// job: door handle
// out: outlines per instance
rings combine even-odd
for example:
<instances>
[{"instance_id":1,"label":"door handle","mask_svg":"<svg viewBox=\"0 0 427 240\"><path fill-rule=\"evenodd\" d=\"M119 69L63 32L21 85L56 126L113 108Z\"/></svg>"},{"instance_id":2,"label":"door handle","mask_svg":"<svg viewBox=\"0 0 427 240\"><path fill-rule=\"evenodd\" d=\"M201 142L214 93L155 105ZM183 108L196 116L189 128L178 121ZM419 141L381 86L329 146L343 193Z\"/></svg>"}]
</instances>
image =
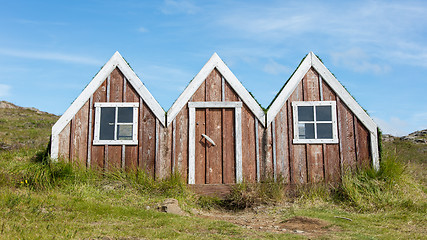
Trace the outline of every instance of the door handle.
<instances>
[{"instance_id":1,"label":"door handle","mask_svg":"<svg viewBox=\"0 0 427 240\"><path fill-rule=\"evenodd\" d=\"M201 134L202 136L203 137L214 146L217 145L215 143L211 138L204 134Z\"/></svg>"}]
</instances>

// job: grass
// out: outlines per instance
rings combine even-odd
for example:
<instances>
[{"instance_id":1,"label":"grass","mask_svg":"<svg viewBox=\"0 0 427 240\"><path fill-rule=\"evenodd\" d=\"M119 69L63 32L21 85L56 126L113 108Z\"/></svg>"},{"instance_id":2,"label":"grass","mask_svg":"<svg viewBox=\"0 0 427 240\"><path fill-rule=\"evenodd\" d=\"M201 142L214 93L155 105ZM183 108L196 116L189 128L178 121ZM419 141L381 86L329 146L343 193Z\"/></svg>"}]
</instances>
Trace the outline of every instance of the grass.
<instances>
[{"instance_id":1,"label":"grass","mask_svg":"<svg viewBox=\"0 0 427 240\"><path fill-rule=\"evenodd\" d=\"M322 184L300 187L290 194L284 194L286 186L269 178L260 184L241 183L235 186L229 198L225 201L214 198L196 196L189 191L178 174L162 181L155 181L142 172L101 172L82 169L63 162L51 163L45 153L51 126L58 117L29 110L1 109L0 116L0 141L8 146L7 150L0 150L0 239L101 239L107 237L114 239L303 239L309 236L287 233L272 233L243 228L230 222L201 218L193 215L190 209L212 209L229 214L235 212L238 217L246 211L240 211L260 205L268 205L267 215L274 215L283 220L298 216L302 216L324 220L329 224L325 233L309 237L313 239L423 239L427 235L426 192L426 177L427 145L398 140L383 143L383 153L380 172L367 170L345 175L342 184L331 186ZM156 210L159 203L170 197L178 199L182 207L190 216L180 216L163 213ZM261 213L258 218L263 221Z\"/></svg>"}]
</instances>

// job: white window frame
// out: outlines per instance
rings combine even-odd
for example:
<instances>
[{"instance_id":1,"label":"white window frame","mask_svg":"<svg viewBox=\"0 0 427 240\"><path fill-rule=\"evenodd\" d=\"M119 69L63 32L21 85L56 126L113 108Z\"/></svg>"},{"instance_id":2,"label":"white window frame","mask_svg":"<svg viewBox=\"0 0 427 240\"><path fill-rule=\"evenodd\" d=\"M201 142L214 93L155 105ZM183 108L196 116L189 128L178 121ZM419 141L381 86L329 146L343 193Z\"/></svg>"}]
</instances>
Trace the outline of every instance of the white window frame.
<instances>
[{"instance_id":1,"label":"white window frame","mask_svg":"<svg viewBox=\"0 0 427 240\"><path fill-rule=\"evenodd\" d=\"M94 136L93 145L138 145L138 139L137 135L138 131L138 114L139 102L98 102L94 104L95 108L95 119ZM133 120L132 124L133 128L132 136L132 140L99 140L100 135L100 131L101 109L104 107L116 107L115 116L115 125L114 138L118 137L117 136L117 125L121 125L118 121L118 108L125 107L133 107ZM124 124L127 125L129 124Z\"/></svg>"},{"instance_id":2,"label":"white window frame","mask_svg":"<svg viewBox=\"0 0 427 240\"><path fill-rule=\"evenodd\" d=\"M324 144L322 143L336 144L339 142L338 137L337 121L336 102L334 101L296 101L292 102L293 112L293 120L294 134L293 143L296 144ZM297 126L301 123L314 123L314 129L315 139L299 139L299 127ZM317 127L316 123L332 123L332 139L317 139ZM298 121L298 106L313 106L314 116L314 121ZM332 121L316 121L316 106L331 106Z\"/></svg>"}]
</instances>

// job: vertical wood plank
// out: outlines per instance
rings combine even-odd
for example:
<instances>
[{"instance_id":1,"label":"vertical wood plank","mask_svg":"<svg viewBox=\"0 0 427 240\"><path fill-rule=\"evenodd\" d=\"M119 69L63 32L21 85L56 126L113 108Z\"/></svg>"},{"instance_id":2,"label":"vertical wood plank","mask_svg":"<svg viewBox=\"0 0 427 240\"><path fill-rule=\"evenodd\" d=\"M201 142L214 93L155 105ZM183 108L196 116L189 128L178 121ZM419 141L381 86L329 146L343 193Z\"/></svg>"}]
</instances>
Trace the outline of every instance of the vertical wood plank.
<instances>
[{"instance_id":1,"label":"vertical wood plank","mask_svg":"<svg viewBox=\"0 0 427 240\"><path fill-rule=\"evenodd\" d=\"M247 181L252 182L256 182L256 165L255 142L255 133L254 131L255 127L255 123L254 116L248 107L244 103L241 109L241 128L245 130L242 132L242 136L241 140L242 144L242 149L245 149L242 152L242 161L244 166L243 172L243 176Z\"/></svg>"},{"instance_id":2,"label":"vertical wood plank","mask_svg":"<svg viewBox=\"0 0 427 240\"><path fill-rule=\"evenodd\" d=\"M369 167L371 162L370 152L369 149L370 145L369 132L363 125L360 121L355 121L356 128L357 134L356 132L357 146L357 158L358 168L364 169Z\"/></svg>"},{"instance_id":3,"label":"vertical wood plank","mask_svg":"<svg viewBox=\"0 0 427 240\"><path fill-rule=\"evenodd\" d=\"M187 181L188 152L189 152L188 146L189 141L188 137L189 127L188 119L189 113L189 109L187 105L185 105L182 110L178 114L175 119L176 120L175 143L175 149L176 147L175 154L176 154L175 159L177 165L176 168L178 170L185 181Z\"/></svg>"},{"instance_id":4,"label":"vertical wood plank","mask_svg":"<svg viewBox=\"0 0 427 240\"><path fill-rule=\"evenodd\" d=\"M172 135L171 152L171 169L172 173L175 173L176 167L176 158L175 160L176 154L176 149L175 145L176 137L176 120L175 118L172 122Z\"/></svg>"},{"instance_id":5,"label":"vertical wood plank","mask_svg":"<svg viewBox=\"0 0 427 240\"><path fill-rule=\"evenodd\" d=\"M87 156L88 133L88 129L89 119L88 120L89 112L89 100L83 106L76 114L73 119L72 124L72 128L71 126L73 132L71 142L72 146L72 150L73 161L75 162L80 166L86 166Z\"/></svg>"},{"instance_id":6,"label":"vertical wood plank","mask_svg":"<svg viewBox=\"0 0 427 240\"><path fill-rule=\"evenodd\" d=\"M206 152L207 157L208 173L208 182L206 183L213 184L218 184L222 183L222 109L213 108L208 110L209 114L207 115L206 128L207 135L215 142L215 146L206 142L207 150L207 154Z\"/></svg>"},{"instance_id":7,"label":"vertical wood plank","mask_svg":"<svg viewBox=\"0 0 427 240\"><path fill-rule=\"evenodd\" d=\"M159 127L160 123L158 119L156 117L155 124L155 152L154 171L154 175L155 179L160 179L161 166L160 161L160 150L159 146L160 142L160 129Z\"/></svg>"},{"instance_id":8,"label":"vertical wood plank","mask_svg":"<svg viewBox=\"0 0 427 240\"><path fill-rule=\"evenodd\" d=\"M142 149L143 149L142 154L142 159L143 170L150 176L154 178L155 170L156 141L156 118L152 112L144 102L143 107L143 115L141 121L143 126L142 143L143 144Z\"/></svg>"},{"instance_id":9,"label":"vertical wood plank","mask_svg":"<svg viewBox=\"0 0 427 240\"><path fill-rule=\"evenodd\" d=\"M171 175L172 171L172 159L171 161L172 154L172 150L171 146L172 142L172 125L170 125L166 128L159 124L159 150L160 154L159 159L156 165L159 165L159 172L157 176L158 178L163 179Z\"/></svg>"},{"instance_id":10,"label":"vertical wood plank","mask_svg":"<svg viewBox=\"0 0 427 240\"><path fill-rule=\"evenodd\" d=\"M65 159L69 160L70 148L70 134L71 122L69 122L59 135L59 155L58 153L59 158Z\"/></svg>"},{"instance_id":11,"label":"vertical wood plank","mask_svg":"<svg viewBox=\"0 0 427 240\"><path fill-rule=\"evenodd\" d=\"M307 183L306 148L305 144L291 144L292 151L291 160L291 171L292 169L291 177L292 175L291 183L296 184L302 184ZM290 105L288 105L288 111L290 111L289 115L292 119L293 113L291 105L293 101L304 101L303 94L303 81L301 81L291 95L288 100ZM293 120L290 120L289 123L288 128L292 128L292 131L294 131L293 126Z\"/></svg>"},{"instance_id":12,"label":"vertical wood plank","mask_svg":"<svg viewBox=\"0 0 427 240\"><path fill-rule=\"evenodd\" d=\"M139 122L140 118L138 118L138 141L138 145L133 145L127 145L125 148L124 158L125 162L125 169L134 171L137 169L138 163L138 146L139 145L144 143L139 141L140 135L142 133L140 130L140 124ZM124 101L127 102L139 102L140 97L139 96L136 91L128 81L124 78L125 79L124 96ZM140 115L141 106L140 106L138 112L139 117ZM142 104L142 100L141 103L139 104Z\"/></svg>"},{"instance_id":13,"label":"vertical wood plank","mask_svg":"<svg viewBox=\"0 0 427 240\"><path fill-rule=\"evenodd\" d=\"M86 167L89 168L90 168L91 164L91 150L92 140L92 136L93 128L92 130L93 112L93 107L92 109L93 101L93 96L91 96L89 100L89 112L88 121L89 121L88 125L88 129L87 136L88 134L87 149L87 160Z\"/></svg>"},{"instance_id":14,"label":"vertical wood plank","mask_svg":"<svg viewBox=\"0 0 427 240\"><path fill-rule=\"evenodd\" d=\"M276 132L275 125L275 121L273 121L271 122L271 126L272 146L272 150L273 168L273 175L274 181L277 181L277 169L276 152L276 135L275 130Z\"/></svg>"},{"instance_id":15,"label":"vertical wood plank","mask_svg":"<svg viewBox=\"0 0 427 240\"><path fill-rule=\"evenodd\" d=\"M206 79L206 101L221 101L222 91L221 87L222 83L222 78L220 74L217 69L214 69L208 76Z\"/></svg>"},{"instance_id":16,"label":"vertical wood plank","mask_svg":"<svg viewBox=\"0 0 427 240\"><path fill-rule=\"evenodd\" d=\"M206 145L206 139L202 137L202 134L206 134L206 118L205 120L206 109L195 109L195 166L195 184L205 184L206 182Z\"/></svg>"},{"instance_id":17,"label":"vertical wood plank","mask_svg":"<svg viewBox=\"0 0 427 240\"><path fill-rule=\"evenodd\" d=\"M323 181L324 179L323 152L323 148L322 144L308 144L307 147L307 162L309 166L308 167L309 171L308 172L308 182L313 183L315 183Z\"/></svg>"},{"instance_id":18,"label":"vertical wood plank","mask_svg":"<svg viewBox=\"0 0 427 240\"><path fill-rule=\"evenodd\" d=\"M277 115L275 119L276 139L276 152L279 174L282 176L285 183L290 183L289 168L289 160L288 131L287 124L288 126L287 115L287 106L285 103L282 108Z\"/></svg>"},{"instance_id":19,"label":"vertical wood plank","mask_svg":"<svg viewBox=\"0 0 427 240\"><path fill-rule=\"evenodd\" d=\"M354 170L356 166L356 157L354 135L353 120L353 116L351 112L345 104L340 100L337 105L337 110L339 113L339 120L340 124L339 135L340 141L342 145L342 149L341 150L343 158L342 160L344 172L350 170Z\"/></svg>"},{"instance_id":20,"label":"vertical wood plank","mask_svg":"<svg viewBox=\"0 0 427 240\"><path fill-rule=\"evenodd\" d=\"M256 163L256 178L257 182L260 182L261 173L260 168L260 155L259 138L258 121L254 115L254 120L255 128L254 133L255 131L255 145Z\"/></svg>"},{"instance_id":21,"label":"vertical wood plank","mask_svg":"<svg viewBox=\"0 0 427 240\"><path fill-rule=\"evenodd\" d=\"M143 171L144 171L143 151L144 151L143 145L144 145L143 139L144 129L145 126L142 121L144 117L144 105L143 101L141 97L139 97L139 101L138 126L138 153L137 162L138 170Z\"/></svg>"},{"instance_id":22,"label":"vertical wood plank","mask_svg":"<svg viewBox=\"0 0 427 240\"><path fill-rule=\"evenodd\" d=\"M91 147L91 168L98 169L102 169L104 168L105 148L103 145L93 145L91 141L90 143ZM93 96L93 104L91 104L92 111L95 112L95 110L94 103L99 102L106 102L107 100L107 81L106 79L94 93ZM94 127L95 121L95 114L93 114L92 119L92 129L91 134L93 140L95 125Z\"/></svg>"},{"instance_id":23,"label":"vertical wood plank","mask_svg":"<svg viewBox=\"0 0 427 240\"><path fill-rule=\"evenodd\" d=\"M340 181L341 177L340 160L340 155L339 144L326 144L324 153L325 175L325 182L336 182ZM336 96L332 89L329 87L325 81L322 81L322 85L323 101L336 101Z\"/></svg>"}]
</instances>

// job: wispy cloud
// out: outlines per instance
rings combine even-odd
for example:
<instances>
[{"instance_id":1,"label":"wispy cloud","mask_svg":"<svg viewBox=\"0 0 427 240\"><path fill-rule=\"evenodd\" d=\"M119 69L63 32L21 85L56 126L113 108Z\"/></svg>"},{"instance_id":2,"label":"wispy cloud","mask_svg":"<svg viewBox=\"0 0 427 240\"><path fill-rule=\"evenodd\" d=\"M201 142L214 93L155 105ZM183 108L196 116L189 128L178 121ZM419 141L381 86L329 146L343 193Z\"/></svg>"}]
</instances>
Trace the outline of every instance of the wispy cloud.
<instances>
[{"instance_id":1,"label":"wispy cloud","mask_svg":"<svg viewBox=\"0 0 427 240\"><path fill-rule=\"evenodd\" d=\"M196 4L191 1L187 0L165 0L161 8L161 12L165 14L194 14L200 10L200 8L195 5Z\"/></svg>"},{"instance_id":2,"label":"wispy cloud","mask_svg":"<svg viewBox=\"0 0 427 240\"><path fill-rule=\"evenodd\" d=\"M357 72L372 72L376 74L380 74L388 72L391 69L388 65L376 63L365 51L359 48L353 48L346 51L340 52L331 52L333 63L338 66L344 66L349 68Z\"/></svg>"},{"instance_id":3,"label":"wispy cloud","mask_svg":"<svg viewBox=\"0 0 427 240\"><path fill-rule=\"evenodd\" d=\"M4 84L0 84L0 97L6 97L10 96L11 92L11 86Z\"/></svg>"},{"instance_id":4,"label":"wispy cloud","mask_svg":"<svg viewBox=\"0 0 427 240\"><path fill-rule=\"evenodd\" d=\"M103 62L96 59L84 56L69 54L50 52L28 51L24 50L8 49L0 48L0 55L20 58L33 59L43 60L58 61L74 63L82 64L87 65L94 65L98 66L103 64Z\"/></svg>"}]
</instances>

